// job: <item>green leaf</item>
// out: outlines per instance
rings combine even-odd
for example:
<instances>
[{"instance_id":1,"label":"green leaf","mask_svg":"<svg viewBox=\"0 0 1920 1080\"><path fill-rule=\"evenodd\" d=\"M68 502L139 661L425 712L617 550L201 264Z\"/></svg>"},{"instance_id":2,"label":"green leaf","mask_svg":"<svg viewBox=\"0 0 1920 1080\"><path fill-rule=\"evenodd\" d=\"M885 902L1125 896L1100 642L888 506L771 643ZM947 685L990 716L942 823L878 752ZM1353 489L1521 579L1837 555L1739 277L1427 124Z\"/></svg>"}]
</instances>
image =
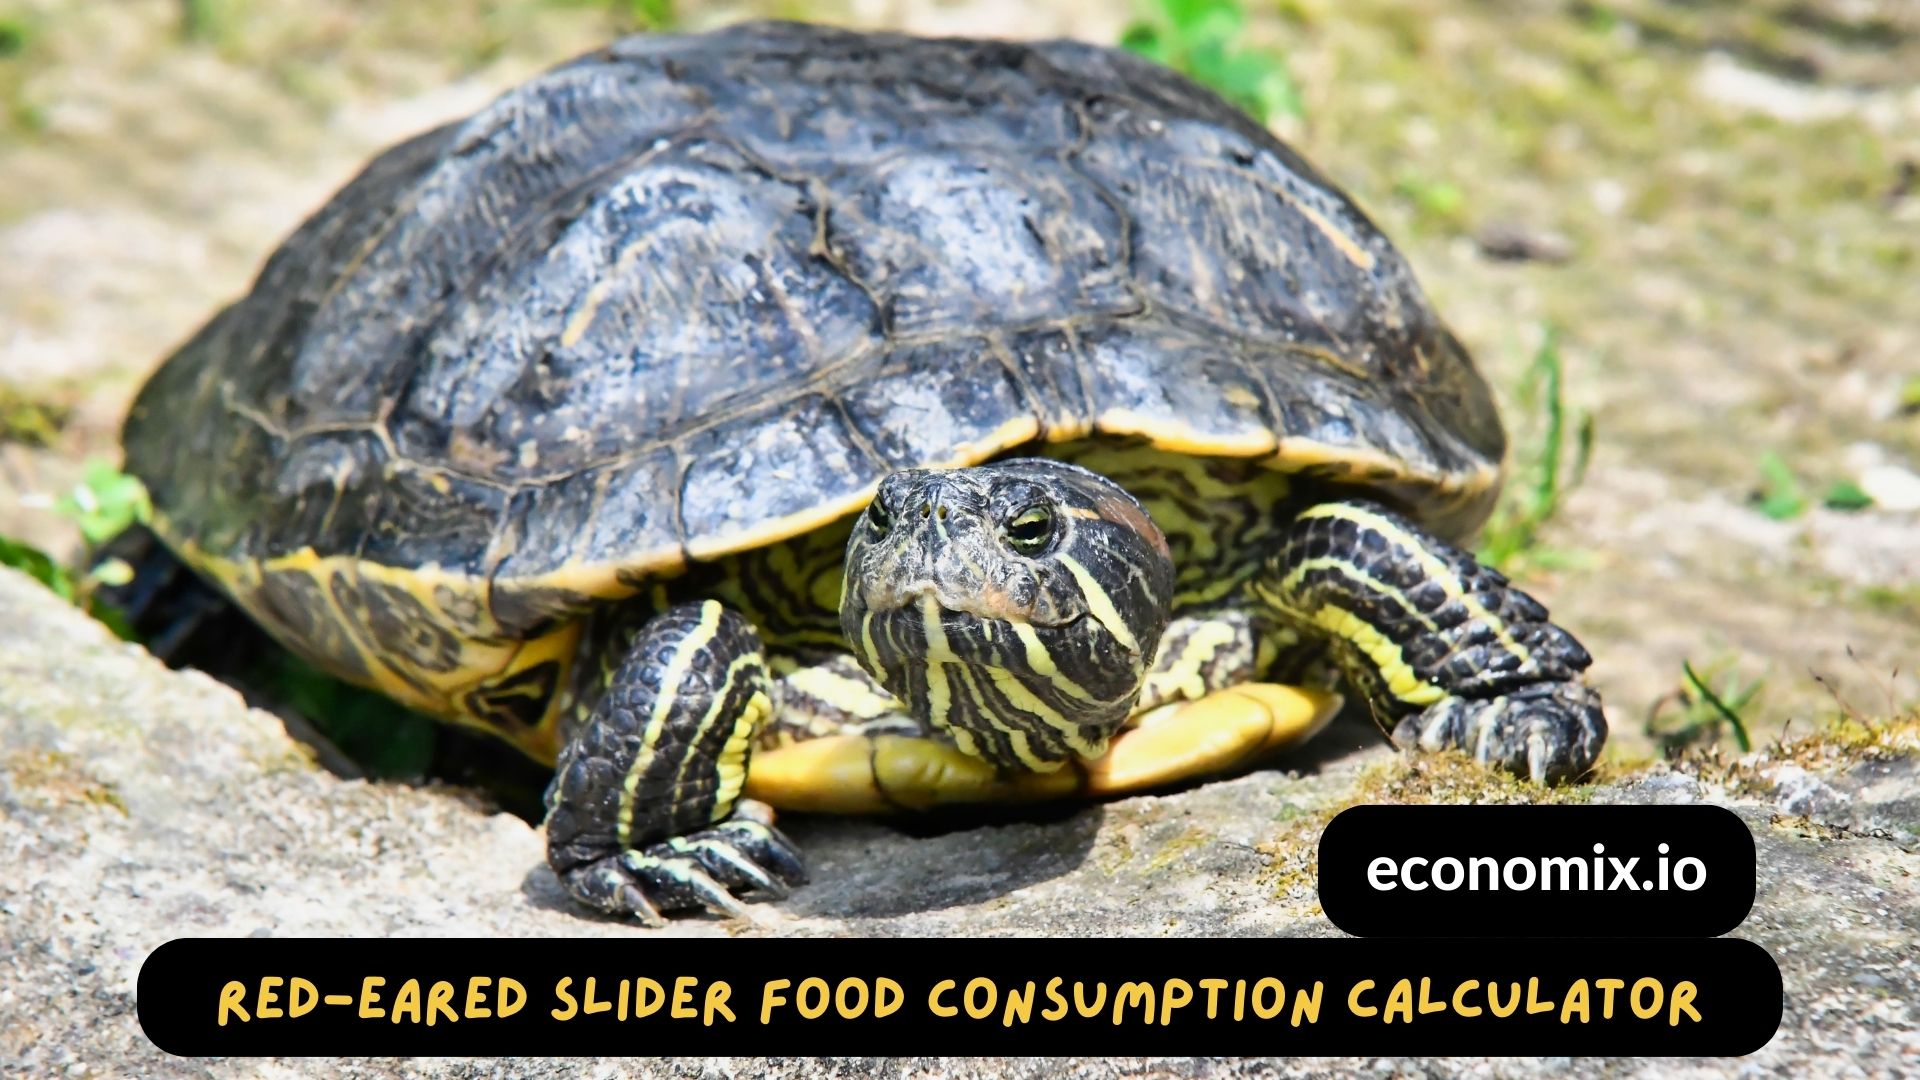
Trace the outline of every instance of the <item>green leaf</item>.
<instances>
[{"instance_id":1,"label":"green leaf","mask_svg":"<svg viewBox=\"0 0 1920 1080\"><path fill-rule=\"evenodd\" d=\"M81 482L55 504L56 511L74 521L89 544L97 546L135 524L147 520L151 512L149 497L144 487L138 479L101 460L87 462Z\"/></svg>"},{"instance_id":2,"label":"green leaf","mask_svg":"<svg viewBox=\"0 0 1920 1080\"><path fill-rule=\"evenodd\" d=\"M1237 41L1245 29L1246 15L1237 0L1149 0L1138 8L1138 16L1124 29L1119 43L1127 50L1181 72L1212 89L1263 123L1276 115L1303 115L1305 109L1282 56L1267 50L1242 48Z\"/></svg>"},{"instance_id":3,"label":"green leaf","mask_svg":"<svg viewBox=\"0 0 1920 1080\"><path fill-rule=\"evenodd\" d=\"M110 587L120 587L131 583L135 575L133 567L122 558L110 558L101 561L88 572L88 580L95 584Z\"/></svg>"},{"instance_id":4,"label":"green leaf","mask_svg":"<svg viewBox=\"0 0 1920 1080\"><path fill-rule=\"evenodd\" d=\"M0 16L0 60L16 56L25 51L32 37L31 29L24 19L12 15Z\"/></svg>"},{"instance_id":5,"label":"green leaf","mask_svg":"<svg viewBox=\"0 0 1920 1080\"><path fill-rule=\"evenodd\" d=\"M1903 413L1909 413L1920 411L1920 376L1911 376L1903 383L1898 394L1898 410Z\"/></svg>"},{"instance_id":6,"label":"green leaf","mask_svg":"<svg viewBox=\"0 0 1920 1080\"><path fill-rule=\"evenodd\" d=\"M120 640L138 643L142 641L127 618L124 612L113 606L96 600L89 600L88 613L111 630Z\"/></svg>"},{"instance_id":7,"label":"green leaf","mask_svg":"<svg viewBox=\"0 0 1920 1080\"><path fill-rule=\"evenodd\" d=\"M1829 487L1823 499L1824 505L1832 510L1853 511L1864 509L1873 505L1874 501L1872 497L1852 481L1839 481Z\"/></svg>"},{"instance_id":8,"label":"green leaf","mask_svg":"<svg viewBox=\"0 0 1920 1080\"><path fill-rule=\"evenodd\" d=\"M74 600L78 591L72 575L47 553L24 542L0 536L0 564L14 568L41 582L62 598L70 602Z\"/></svg>"},{"instance_id":9,"label":"green leaf","mask_svg":"<svg viewBox=\"0 0 1920 1080\"><path fill-rule=\"evenodd\" d=\"M1222 56L1211 70L1196 67L1197 74L1231 100L1246 104L1256 116L1298 113L1298 97L1285 70L1273 57L1261 53L1243 52Z\"/></svg>"},{"instance_id":10,"label":"green leaf","mask_svg":"<svg viewBox=\"0 0 1920 1080\"><path fill-rule=\"evenodd\" d=\"M1404 175L1395 182L1395 190L1414 205L1423 215L1446 222L1458 221L1464 211L1466 200L1463 190L1451 182L1444 180L1427 180L1416 176Z\"/></svg>"},{"instance_id":11,"label":"green leaf","mask_svg":"<svg viewBox=\"0 0 1920 1080\"><path fill-rule=\"evenodd\" d=\"M1120 42L1122 48L1150 60L1167 65L1172 63L1165 37L1156 26L1143 22L1136 22L1129 25L1123 32Z\"/></svg>"},{"instance_id":12,"label":"green leaf","mask_svg":"<svg viewBox=\"0 0 1920 1080\"><path fill-rule=\"evenodd\" d=\"M1544 329L1541 343L1536 352L1533 366L1537 377L1544 389L1544 406L1546 410L1546 427L1534 490L1534 515L1543 523L1557 511L1560 492L1560 477L1565 425L1564 390L1564 366L1558 347L1559 334L1557 327L1549 326Z\"/></svg>"},{"instance_id":13,"label":"green leaf","mask_svg":"<svg viewBox=\"0 0 1920 1080\"><path fill-rule=\"evenodd\" d=\"M679 22L674 0L626 0L627 11L633 22L641 29L653 31L664 31L673 29Z\"/></svg>"},{"instance_id":14,"label":"green leaf","mask_svg":"<svg viewBox=\"0 0 1920 1080\"><path fill-rule=\"evenodd\" d=\"M1785 461L1777 452L1769 451L1758 462L1762 479L1758 497L1758 510L1775 521L1790 520L1804 513L1809 505L1799 481Z\"/></svg>"}]
</instances>

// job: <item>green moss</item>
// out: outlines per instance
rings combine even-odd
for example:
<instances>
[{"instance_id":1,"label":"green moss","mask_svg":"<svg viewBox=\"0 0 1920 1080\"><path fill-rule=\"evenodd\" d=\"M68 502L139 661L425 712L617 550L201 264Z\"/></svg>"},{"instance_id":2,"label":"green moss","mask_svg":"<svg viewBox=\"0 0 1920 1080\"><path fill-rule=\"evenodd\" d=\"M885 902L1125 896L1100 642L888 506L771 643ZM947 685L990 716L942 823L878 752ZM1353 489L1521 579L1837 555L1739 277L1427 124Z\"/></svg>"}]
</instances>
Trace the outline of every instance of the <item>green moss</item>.
<instances>
[{"instance_id":1,"label":"green moss","mask_svg":"<svg viewBox=\"0 0 1920 1080\"><path fill-rule=\"evenodd\" d=\"M1782 738L1754 753L1732 758L1718 745L1691 751L1673 762L1676 769L1737 792L1763 796L1771 793L1770 769L1782 764L1793 764L1809 771L1836 772L1869 762L1903 759L1920 755L1920 708L1885 716L1864 716L1843 705L1840 711L1823 722L1814 732L1794 738Z\"/></svg>"},{"instance_id":2,"label":"green moss","mask_svg":"<svg viewBox=\"0 0 1920 1080\"><path fill-rule=\"evenodd\" d=\"M1154 852L1145 869L1145 873L1153 873L1183 861L1188 852L1218 842L1213 830L1197 828L1188 829L1173 839L1163 844Z\"/></svg>"},{"instance_id":3,"label":"green moss","mask_svg":"<svg viewBox=\"0 0 1920 1080\"><path fill-rule=\"evenodd\" d=\"M15 442L44 448L53 444L72 416L72 405L61 395L31 393L7 383L0 383L0 443Z\"/></svg>"},{"instance_id":4,"label":"green moss","mask_svg":"<svg viewBox=\"0 0 1920 1080\"><path fill-rule=\"evenodd\" d=\"M1915 585L1893 586L1876 585L1863 588L1856 595L1858 603L1873 611L1910 620L1920 620L1920 584Z\"/></svg>"},{"instance_id":5,"label":"green moss","mask_svg":"<svg viewBox=\"0 0 1920 1080\"><path fill-rule=\"evenodd\" d=\"M77 805L109 809L126 816L127 808L115 786L93 777L72 755L52 750L17 751L0 760L0 772L6 776L9 787L26 800L54 809Z\"/></svg>"},{"instance_id":6,"label":"green moss","mask_svg":"<svg viewBox=\"0 0 1920 1080\"><path fill-rule=\"evenodd\" d=\"M1275 835L1255 847L1271 861L1260 879L1277 897L1298 901L1312 894L1316 887L1318 839L1332 818L1351 806L1378 804L1583 804L1591 801L1596 784L1615 778L1617 772L1605 765L1583 783L1545 786L1482 765L1466 754L1456 751L1431 754L1401 755L1362 770L1346 791L1333 801L1284 820Z\"/></svg>"},{"instance_id":7,"label":"green moss","mask_svg":"<svg viewBox=\"0 0 1920 1080\"><path fill-rule=\"evenodd\" d=\"M1257 846L1257 850L1270 859L1267 868L1260 876L1261 884L1277 899L1304 905L1308 914L1320 914L1322 910L1317 899L1317 854L1319 837L1332 814L1316 814L1308 818L1296 820L1268 841Z\"/></svg>"}]
</instances>

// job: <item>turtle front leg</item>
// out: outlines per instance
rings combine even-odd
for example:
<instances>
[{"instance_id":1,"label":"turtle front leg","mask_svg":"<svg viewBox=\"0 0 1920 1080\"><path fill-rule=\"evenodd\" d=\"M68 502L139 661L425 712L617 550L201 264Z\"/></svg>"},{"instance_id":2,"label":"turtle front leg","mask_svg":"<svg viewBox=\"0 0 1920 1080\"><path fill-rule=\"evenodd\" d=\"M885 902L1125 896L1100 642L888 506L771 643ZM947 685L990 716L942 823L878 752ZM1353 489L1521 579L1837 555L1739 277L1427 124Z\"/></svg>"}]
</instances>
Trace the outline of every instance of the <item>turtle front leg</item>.
<instances>
[{"instance_id":1,"label":"turtle front leg","mask_svg":"<svg viewBox=\"0 0 1920 1080\"><path fill-rule=\"evenodd\" d=\"M1253 593L1276 617L1328 642L1336 660L1398 745L1428 750L1463 748L1479 760L1543 782L1577 777L1592 768L1608 731L1598 694L1580 680L1592 658L1570 634L1549 620L1546 608L1495 571L1387 510L1367 502L1334 500L1301 511L1252 583Z\"/></svg>"},{"instance_id":2,"label":"turtle front leg","mask_svg":"<svg viewBox=\"0 0 1920 1080\"><path fill-rule=\"evenodd\" d=\"M547 796L548 861L574 898L600 911L634 914L653 926L664 923L663 911L702 907L733 916L745 912L732 893L751 889L776 899L806 879L803 865L789 841L773 828L766 807L740 799L756 732L771 710L767 676L759 636L745 619L715 601L676 606L646 621L619 652L605 655L605 689L561 754Z\"/></svg>"}]
</instances>

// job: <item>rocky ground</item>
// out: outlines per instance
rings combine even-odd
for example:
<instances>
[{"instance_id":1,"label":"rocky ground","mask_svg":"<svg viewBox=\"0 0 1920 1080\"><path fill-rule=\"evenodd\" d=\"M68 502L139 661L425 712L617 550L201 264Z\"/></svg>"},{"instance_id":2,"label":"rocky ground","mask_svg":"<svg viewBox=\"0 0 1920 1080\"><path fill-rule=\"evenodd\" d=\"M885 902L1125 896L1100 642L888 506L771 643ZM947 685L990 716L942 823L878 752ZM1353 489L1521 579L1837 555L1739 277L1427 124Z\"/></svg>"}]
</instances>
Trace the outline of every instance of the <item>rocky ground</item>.
<instances>
[{"instance_id":1,"label":"rocky ground","mask_svg":"<svg viewBox=\"0 0 1920 1080\"><path fill-rule=\"evenodd\" d=\"M188 935L552 935L1275 936L1336 934L1313 900L1311 856L1318 831L1337 809L1359 801L1489 801L1535 797L1464 762L1405 764L1360 730L1334 728L1316 753L1277 769L1172 794L1084 808L1065 817L911 837L879 822L792 821L791 832L809 854L816 883L736 924L693 918L658 932L575 913L545 866L539 831L459 789L344 780L322 769L273 715L247 709L235 692L201 674L171 672L21 575L0 569L0 852L0 1074L121 1076L496 1075L491 1062L194 1062L166 1057L140 1035L132 992L141 961L161 941ZM1920 972L1914 948L1920 930L1920 719L1901 724L1846 728L1733 762L1709 756L1554 796L1605 802L1714 802L1733 807L1754 831L1759 852L1758 902L1739 934L1762 943L1780 961L1788 993L1782 1031L1765 1050L1739 1062L1690 1062L1700 1075L1879 1076L1910 1070L1920 1050ZM1675 1075L1670 1061L1076 1062L1077 1075L1347 1075L1351 1070L1428 1075ZM591 1075L1054 1075L1051 1062L594 1062ZM514 1062L511 1075L576 1075L577 1062Z\"/></svg>"},{"instance_id":2,"label":"rocky ground","mask_svg":"<svg viewBox=\"0 0 1920 1080\"><path fill-rule=\"evenodd\" d=\"M1642 719L1679 684L1681 661L1766 686L1744 710L1757 741L1824 728L1844 702L1867 717L1897 714L1920 694L1920 416L1920 9L1904 0L1763 0L1742 4L1631 0L1288 0L1255 10L1245 40L1283 49L1305 108L1275 125L1376 214L1503 394L1523 477L1542 426L1521 379L1544 326L1558 327L1571 407L1594 416L1593 465L1515 572L1591 645L1616 728L1604 799L1709 798L1737 806L1761 838L1761 903L1746 930L1780 957L1790 994L1784 1034L1752 1061L1699 1066L1804 1075L1897 1073L1915 1062L1914 766L1869 736L1785 762L1646 768L1657 748ZM0 533L72 555L78 536L50 506L91 458L115 459L118 417L146 372L221 302L242 291L266 251L383 144L477 106L515 79L599 42L632 18L626 5L498 0L379 6L337 0L0 0ZM203 677L167 674L15 576L0 575L0 835L11 868L0 880L0 1072L251 1074L253 1065L167 1062L144 1044L132 1022L132 975L151 943L176 933L634 933L564 911L528 826L458 789L344 781L317 768L276 722ZM1323 933L1302 861L1318 813L1356 797L1484 797L1470 780L1396 773L1363 730L1338 731L1298 768L1039 821L912 840L876 823L802 825L823 884L763 913L751 933ZM1127 10L1093 2L823 0L817 5L681 7L693 27L767 12L927 31L1118 39ZM1772 453L1814 507L1779 520L1754 504ZM1124 1065L1146 1075L1333 1070L1335 1065L1175 1062ZM787 1063L776 1073L925 1076L933 1063ZM1378 1064L1376 1072L1568 1072L1566 1062ZM1850 512L1816 505L1840 481L1871 489L1879 504ZM422 1074L481 1075L491 1066L415 1065ZM687 1062L661 1068L729 1074L739 1065ZM673 932L712 934L734 929L694 922Z\"/></svg>"}]
</instances>

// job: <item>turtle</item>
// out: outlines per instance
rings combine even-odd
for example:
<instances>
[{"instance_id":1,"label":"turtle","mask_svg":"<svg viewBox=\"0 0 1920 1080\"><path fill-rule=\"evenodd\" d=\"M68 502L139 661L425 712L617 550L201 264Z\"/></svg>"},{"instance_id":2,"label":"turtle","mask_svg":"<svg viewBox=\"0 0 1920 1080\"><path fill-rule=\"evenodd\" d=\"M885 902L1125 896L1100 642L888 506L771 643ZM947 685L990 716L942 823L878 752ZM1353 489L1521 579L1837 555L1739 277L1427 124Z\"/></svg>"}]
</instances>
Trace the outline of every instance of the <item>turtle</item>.
<instances>
[{"instance_id":1,"label":"turtle","mask_svg":"<svg viewBox=\"0 0 1920 1080\"><path fill-rule=\"evenodd\" d=\"M306 661L420 711L497 736L553 770L545 821L550 867L585 908L657 924L680 911L736 915L807 880L802 856L773 823L773 811L906 812L953 804L1110 795L1235 771L1312 735L1351 697L1411 751L1454 749L1540 782L1589 770L1607 733L1586 650L1534 599L1459 547L1487 517L1499 491L1506 438L1488 385L1392 245L1349 197L1267 129L1181 74L1090 43L943 39L757 21L703 33L630 36L530 79L476 112L385 150L271 254L253 285L168 357L139 393L122 432L128 467L150 490L153 530L171 554Z\"/></svg>"}]
</instances>

